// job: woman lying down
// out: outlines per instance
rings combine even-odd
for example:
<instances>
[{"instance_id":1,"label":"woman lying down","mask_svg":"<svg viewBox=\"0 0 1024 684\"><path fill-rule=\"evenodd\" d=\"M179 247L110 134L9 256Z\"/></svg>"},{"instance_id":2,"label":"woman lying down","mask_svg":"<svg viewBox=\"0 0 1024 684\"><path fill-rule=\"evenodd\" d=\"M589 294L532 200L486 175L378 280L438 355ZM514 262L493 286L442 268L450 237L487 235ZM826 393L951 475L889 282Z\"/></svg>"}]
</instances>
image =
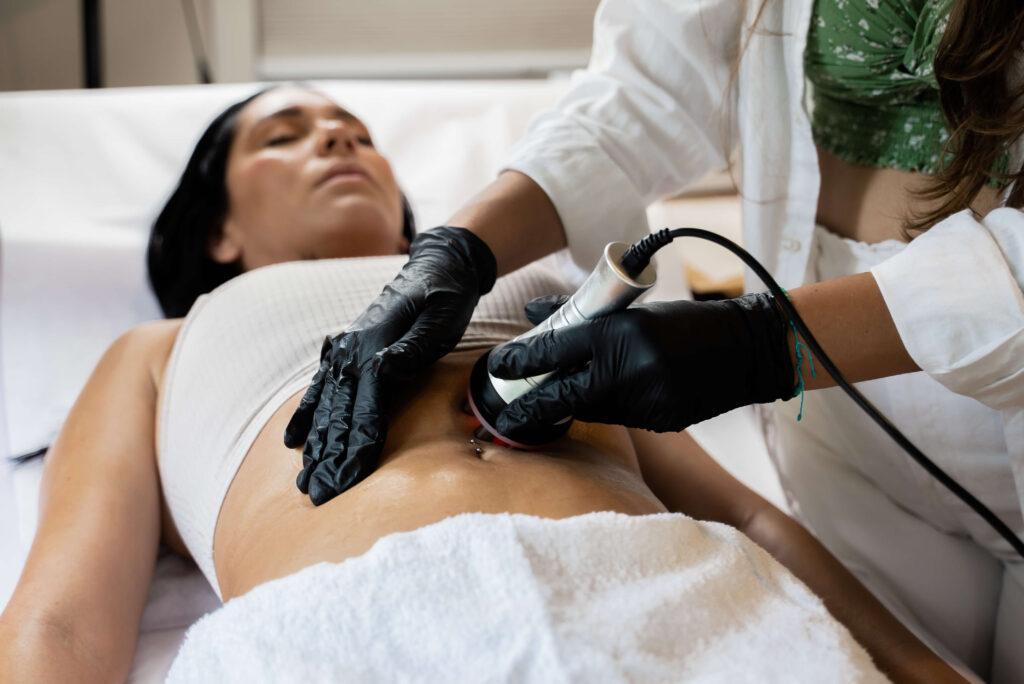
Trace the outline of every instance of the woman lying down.
<instances>
[{"instance_id":1,"label":"woman lying down","mask_svg":"<svg viewBox=\"0 0 1024 684\"><path fill-rule=\"evenodd\" d=\"M226 109L202 136L176 191L153 228L150 275L169 320L144 324L117 339L100 361L47 456L39 526L23 575L0 621L0 681L113 681L127 675L160 542L193 559L227 605L192 626L169 674L172 681L491 680L540 681L648 680L877 681L885 679L934 681L957 678L797 524L728 475L684 434L663 436L580 422L556 445L530 453L470 442L473 420L463 409L470 367L483 350L529 328L521 310L530 297L566 291L558 277L535 265L501 278L479 306L462 343L427 374L405 383L391 409L388 440L377 471L343 494L316 508L295 486L302 450L285 448L281 437L317 366L320 339L343 330L403 266L412 224L393 173L362 122L314 90L282 86ZM428 249L444 232L418 236L412 249Z\"/></svg>"}]
</instances>

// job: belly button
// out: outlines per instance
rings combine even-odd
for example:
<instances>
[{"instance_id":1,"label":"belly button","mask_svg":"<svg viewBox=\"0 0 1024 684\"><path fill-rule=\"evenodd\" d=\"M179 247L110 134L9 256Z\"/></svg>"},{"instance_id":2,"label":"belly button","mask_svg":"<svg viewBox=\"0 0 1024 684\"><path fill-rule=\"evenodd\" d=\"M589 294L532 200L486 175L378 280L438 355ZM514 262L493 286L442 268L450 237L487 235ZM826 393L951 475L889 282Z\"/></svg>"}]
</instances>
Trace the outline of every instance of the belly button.
<instances>
[{"instance_id":1,"label":"belly button","mask_svg":"<svg viewBox=\"0 0 1024 684\"><path fill-rule=\"evenodd\" d=\"M472 438L469 441L470 447L474 449L474 453L478 458L482 458L483 450L479 443L478 443L476 439Z\"/></svg>"}]
</instances>

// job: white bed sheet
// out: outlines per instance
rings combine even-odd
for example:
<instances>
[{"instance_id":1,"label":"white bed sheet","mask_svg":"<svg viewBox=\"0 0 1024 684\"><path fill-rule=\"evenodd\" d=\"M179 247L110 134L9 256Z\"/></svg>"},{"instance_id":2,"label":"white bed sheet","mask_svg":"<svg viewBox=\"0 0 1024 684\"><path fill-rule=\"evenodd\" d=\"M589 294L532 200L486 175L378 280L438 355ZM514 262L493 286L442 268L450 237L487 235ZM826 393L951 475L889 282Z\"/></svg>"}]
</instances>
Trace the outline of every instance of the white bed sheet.
<instances>
[{"instance_id":1,"label":"white bed sheet","mask_svg":"<svg viewBox=\"0 0 1024 684\"><path fill-rule=\"evenodd\" d=\"M0 455L7 457L49 444L100 355L114 338L137 323L161 316L145 281L144 252L149 226L170 192L203 126L225 106L256 90L255 84L0 94ZM494 177L504 153L521 134L532 114L556 102L568 83L557 81L445 82L332 82L313 83L367 121L379 146L390 159L423 228L443 222L455 208ZM184 631L193 620L216 605L216 598L193 566L171 555L162 557L152 587L131 680L160 681ZM5 457L0 460L0 610L6 604L34 531L41 461L13 469ZM778 504L782 496L749 411L736 413L700 427L696 435L713 455L720 451L743 455L725 466ZM685 295L678 254L660 253L658 297L673 298Z\"/></svg>"}]
</instances>

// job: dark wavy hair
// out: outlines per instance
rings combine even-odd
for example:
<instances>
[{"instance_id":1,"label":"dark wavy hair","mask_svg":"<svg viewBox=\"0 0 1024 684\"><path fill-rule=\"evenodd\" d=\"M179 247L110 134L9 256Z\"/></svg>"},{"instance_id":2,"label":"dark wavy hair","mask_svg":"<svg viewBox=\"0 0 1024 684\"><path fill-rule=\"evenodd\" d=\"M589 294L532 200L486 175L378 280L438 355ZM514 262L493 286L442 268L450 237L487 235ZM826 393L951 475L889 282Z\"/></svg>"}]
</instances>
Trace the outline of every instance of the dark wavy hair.
<instances>
[{"instance_id":1,"label":"dark wavy hair","mask_svg":"<svg viewBox=\"0 0 1024 684\"><path fill-rule=\"evenodd\" d=\"M183 317L198 297L241 273L238 262L226 264L216 262L209 254L210 242L219 235L228 211L228 195L226 176L228 155L237 131L239 114L248 103L275 87L259 91L229 106L212 121L199 139L175 189L154 223L150 235L147 254L147 264L150 283L167 318ZM411 208L403 192L403 234L410 242L416 232Z\"/></svg>"},{"instance_id":2,"label":"dark wavy hair","mask_svg":"<svg viewBox=\"0 0 1024 684\"><path fill-rule=\"evenodd\" d=\"M926 179L923 189L913 194L935 203L926 210L907 217L903 227L904 237L912 238L953 214L969 207L985 186L994 186L1001 193L1009 189L1006 206L1024 209L1024 166L996 172L998 161L1024 133L1024 83L1018 70L1024 50L1024 4L1019 0L953 0L947 24L937 48L933 65L939 89L939 104L950 133L941 156L943 163L938 172ZM751 30L742 44L729 76L730 88L738 72L739 63L757 30ZM752 26L757 26L768 5L775 0L761 0ZM727 140L732 131L726 130L722 133Z\"/></svg>"},{"instance_id":3,"label":"dark wavy hair","mask_svg":"<svg viewBox=\"0 0 1024 684\"><path fill-rule=\"evenodd\" d=\"M1001 191L1013 184L1006 205L1017 208L1024 206L1024 168L1012 168L1002 173L992 172L998 160L1024 132L1024 86L1017 71L1024 48L1024 5L1018 0L990 0L983 2L956 0L951 9L947 28L939 44L933 69L939 85L941 108L951 132L945 148L952 156L920 194L926 199L939 201L938 207L908 221L907 230L925 230L952 213L968 207L984 186L995 182Z\"/></svg>"}]
</instances>

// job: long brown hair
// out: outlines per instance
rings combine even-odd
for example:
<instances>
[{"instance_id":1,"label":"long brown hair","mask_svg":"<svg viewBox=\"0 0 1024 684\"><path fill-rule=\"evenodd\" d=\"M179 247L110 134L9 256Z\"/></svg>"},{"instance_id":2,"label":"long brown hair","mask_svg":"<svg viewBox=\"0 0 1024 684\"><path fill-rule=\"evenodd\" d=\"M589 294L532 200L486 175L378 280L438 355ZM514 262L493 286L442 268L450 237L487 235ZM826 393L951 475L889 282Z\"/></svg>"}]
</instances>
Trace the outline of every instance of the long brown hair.
<instances>
[{"instance_id":1,"label":"long brown hair","mask_svg":"<svg viewBox=\"0 0 1024 684\"><path fill-rule=\"evenodd\" d=\"M980 190L991 181L997 181L1001 190L1014 183L1007 205L1020 208L1024 203L1024 168L1010 169L1007 173L997 174L992 171L998 160L1024 131L1024 73L1019 66L1024 58L1024 4L1019 0L955 0L934 61L934 70L939 86L941 107L950 133L942 158L948 160L919 194L922 198L939 202L930 210L907 221L907 231L923 231L951 214L968 207Z\"/></svg>"},{"instance_id":2,"label":"long brown hair","mask_svg":"<svg viewBox=\"0 0 1024 684\"><path fill-rule=\"evenodd\" d=\"M908 235L926 230L950 215L968 207L983 187L991 181L997 182L1001 190L1014 183L1006 205L1018 208L1024 207L1024 167L1001 174L992 171L999 159L1024 132L1024 3L1020 0L954 0L946 28L939 44L934 62L934 72L939 85L940 103L950 134L941 157L947 161L917 195L932 202L932 209L908 218L904 228ZM770 0L761 0L750 31L740 48L730 70L728 94L738 73L739 65L755 32L765 31L757 26ZM723 130L723 139L730 139L731 130ZM729 170L732 176L733 165L730 161Z\"/></svg>"}]
</instances>

